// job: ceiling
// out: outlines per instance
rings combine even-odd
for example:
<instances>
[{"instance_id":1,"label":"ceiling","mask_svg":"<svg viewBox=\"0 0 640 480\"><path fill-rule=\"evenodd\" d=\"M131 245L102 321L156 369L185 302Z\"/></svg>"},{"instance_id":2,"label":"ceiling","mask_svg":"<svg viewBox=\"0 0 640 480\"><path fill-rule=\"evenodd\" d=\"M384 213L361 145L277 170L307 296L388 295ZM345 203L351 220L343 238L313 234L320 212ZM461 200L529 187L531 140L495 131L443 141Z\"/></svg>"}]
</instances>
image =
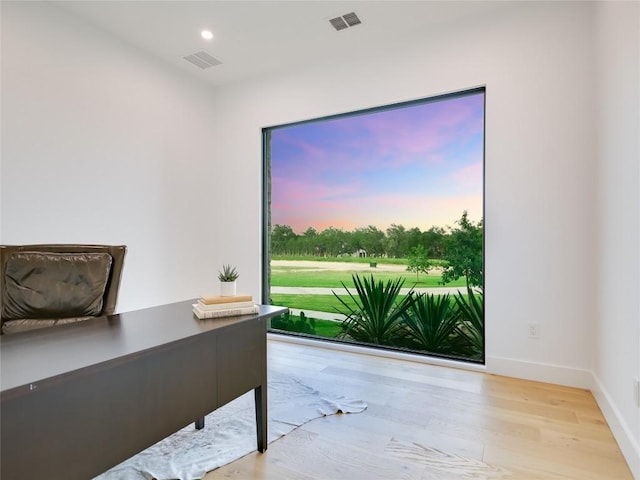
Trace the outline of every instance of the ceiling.
<instances>
[{"instance_id":1,"label":"ceiling","mask_svg":"<svg viewBox=\"0 0 640 480\"><path fill-rule=\"evenodd\" d=\"M419 34L468 17L487 14L492 11L519 2L495 1L406 1L402 0L370 1L272 1L268 0L256 1L161 1L145 0L123 1L64 1L51 1L55 5L159 59L216 86L245 80L296 66L326 62L337 56L357 57L358 53L383 50L392 44L413 38ZM203 49L223 63L203 70L186 61L183 57ZM331 26L329 19L354 11L363 23L338 32ZM200 33L204 29L212 30L214 37L211 41L202 39Z\"/></svg>"}]
</instances>

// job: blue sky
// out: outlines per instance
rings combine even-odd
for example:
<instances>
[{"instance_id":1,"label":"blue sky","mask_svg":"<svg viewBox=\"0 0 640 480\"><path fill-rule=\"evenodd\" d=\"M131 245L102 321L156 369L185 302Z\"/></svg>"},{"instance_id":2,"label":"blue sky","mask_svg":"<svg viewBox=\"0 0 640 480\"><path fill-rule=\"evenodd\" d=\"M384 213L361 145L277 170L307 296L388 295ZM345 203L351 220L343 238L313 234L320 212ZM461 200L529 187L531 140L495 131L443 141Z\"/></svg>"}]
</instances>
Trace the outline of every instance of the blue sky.
<instances>
[{"instance_id":1,"label":"blue sky","mask_svg":"<svg viewBox=\"0 0 640 480\"><path fill-rule=\"evenodd\" d=\"M466 209L471 220L478 221L482 216L482 202L484 95L480 93L467 96L420 104L408 107L305 123L272 130L271 143L272 197L272 224L290 225L297 234L312 226L319 231L331 226L348 230L373 225L384 231L393 223L410 228L417 227L424 231L433 226L452 226Z\"/></svg>"}]
</instances>

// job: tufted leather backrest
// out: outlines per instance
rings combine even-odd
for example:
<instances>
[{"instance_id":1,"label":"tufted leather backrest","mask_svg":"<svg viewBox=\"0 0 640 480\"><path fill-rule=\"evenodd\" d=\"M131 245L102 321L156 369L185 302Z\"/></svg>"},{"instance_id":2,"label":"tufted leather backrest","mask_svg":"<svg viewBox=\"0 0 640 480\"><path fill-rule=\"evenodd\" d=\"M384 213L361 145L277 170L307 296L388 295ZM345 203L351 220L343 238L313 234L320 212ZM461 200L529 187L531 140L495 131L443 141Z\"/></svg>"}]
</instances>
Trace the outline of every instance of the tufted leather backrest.
<instances>
[{"instance_id":1,"label":"tufted leather backrest","mask_svg":"<svg viewBox=\"0 0 640 480\"><path fill-rule=\"evenodd\" d=\"M114 313L116 305L126 246L59 244L41 245L0 246L0 311L3 333L25 330L90 318Z\"/></svg>"}]
</instances>

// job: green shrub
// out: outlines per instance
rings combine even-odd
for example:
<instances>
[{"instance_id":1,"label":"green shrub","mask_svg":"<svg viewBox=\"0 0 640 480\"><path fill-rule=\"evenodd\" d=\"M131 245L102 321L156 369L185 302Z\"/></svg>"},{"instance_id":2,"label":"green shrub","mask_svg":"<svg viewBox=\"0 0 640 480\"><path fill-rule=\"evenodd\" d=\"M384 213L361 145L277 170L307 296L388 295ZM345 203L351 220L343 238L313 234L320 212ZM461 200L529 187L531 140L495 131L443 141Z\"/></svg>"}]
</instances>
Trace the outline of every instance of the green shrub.
<instances>
[{"instance_id":1,"label":"green shrub","mask_svg":"<svg viewBox=\"0 0 640 480\"><path fill-rule=\"evenodd\" d=\"M349 338L359 342L391 346L396 346L401 342L404 326L402 321L403 313L412 300L412 296L408 295L399 301L398 297L404 281L401 277L394 280L380 281L376 282L373 276L361 278L356 273L352 277L357 293L357 297L352 294L344 283L342 285L346 290L352 302L347 302L340 296L333 292L342 305L342 309L338 311L346 317L342 324L341 338Z\"/></svg>"},{"instance_id":2,"label":"green shrub","mask_svg":"<svg viewBox=\"0 0 640 480\"><path fill-rule=\"evenodd\" d=\"M467 343L461 334L460 330L459 315L449 294L442 295L426 294L418 294L409 307L404 313L403 318L407 326L406 333L406 346L411 349L428 351L434 353L454 355L464 355L468 353Z\"/></svg>"},{"instance_id":3,"label":"green shrub","mask_svg":"<svg viewBox=\"0 0 640 480\"><path fill-rule=\"evenodd\" d=\"M472 287L467 287L467 296L459 292L455 296L459 319L461 325L460 332L469 346L469 355L475 358L481 358L484 351L484 300L482 291L474 291Z\"/></svg>"},{"instance_id":4,"label":"green shrub","mask_svg":"<svg viewBox=\"0 0 640 480\"><path fill-rule=\"evenodd\" d=\"M307 318L304 312L300 312L299 316L293 316L288 310L287 312L271 319L271 328L285 331L315 335L315 319L311 318Z\"/></svg>"}]
</instances>

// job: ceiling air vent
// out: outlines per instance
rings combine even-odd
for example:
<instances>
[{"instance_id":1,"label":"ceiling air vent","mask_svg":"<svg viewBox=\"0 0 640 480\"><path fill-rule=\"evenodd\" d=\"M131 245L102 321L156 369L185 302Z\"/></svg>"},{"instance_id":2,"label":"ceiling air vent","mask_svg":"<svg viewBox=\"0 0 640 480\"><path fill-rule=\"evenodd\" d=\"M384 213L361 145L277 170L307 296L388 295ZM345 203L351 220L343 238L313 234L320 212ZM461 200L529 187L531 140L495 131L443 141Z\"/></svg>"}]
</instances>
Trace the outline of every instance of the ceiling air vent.
<instances>
[{"instance_id":1,"label":"ceiling air vent","mask_svg":"<svg viewBox=\"0 0 640 480\"><path fill-rule=\"evenodd\" d=\"M342 17L337 17L329 20L331 24L337 31L348 28L348 26Z\"/></svg>"},{"instance_id":2,"label":"ceiling air vent","mask_svg":"<svg viewBox=\"0 0 640 480\"><path fill-rule=\"evenodd\" d=\"M353 12L343 15L343 16L344 21L350 26L348 27L352 27L356 25L361 24L361 22L357 15Z\"/></svg>"},{"instance_id":3,"label":"ceiling air vent","mask_svg":"<svg viewBox=\"0 0 640 480\"><path fill-rule=\"evenodd\" d=\"M203 50L191 54L183 57L183 58L194 65L204 70L205 69L215 66L220 65L222 62L207 52Z\"/></svg>"},{"instance_id":4,"label":"ceiling air vent","mask_svg":"<svg viewBox=\"0 0 640 480\"><path fill-rule=\"evenodd\" d=\"M361 24L361 21L355 13L351 12L331 19L329 21L334 28L338 31Z\"/></svg>"}]
</instances>

